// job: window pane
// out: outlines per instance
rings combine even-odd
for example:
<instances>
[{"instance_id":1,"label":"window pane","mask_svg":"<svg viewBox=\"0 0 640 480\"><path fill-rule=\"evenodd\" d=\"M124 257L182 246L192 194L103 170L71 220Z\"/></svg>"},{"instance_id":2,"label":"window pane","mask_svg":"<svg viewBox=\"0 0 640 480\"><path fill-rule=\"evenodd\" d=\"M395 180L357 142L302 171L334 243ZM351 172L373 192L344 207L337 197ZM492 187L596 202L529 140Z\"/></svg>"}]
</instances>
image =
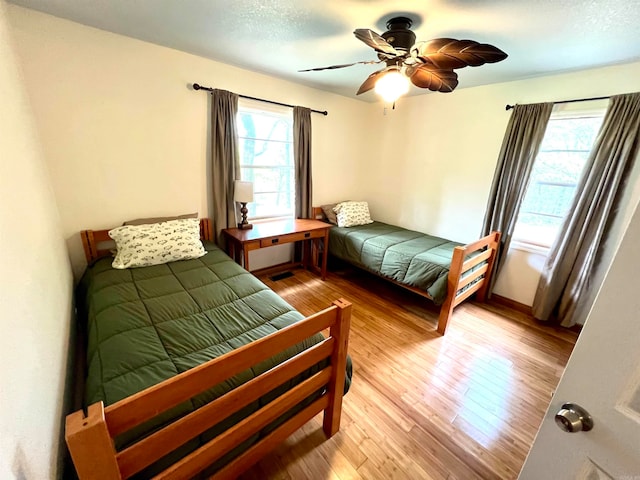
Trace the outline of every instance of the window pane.
<instances>
[{"instance_id":1,"label":"window pane","mask_svg":"<svg viewBox=\"0 0 640 480\"><path fill-rule=\"evenodd\" d=\"M240 139L239 145L240 157L240 162L241 166L275 166L292 165L292 144L279 142L254 140L252 139Z\"/></svg>"},{"instance_id":2,"label":"window pane","mask_svg":"<svg viewBox=\"0 0 640 480\"><path fill-rule=\"evenodd\" d=\"M518 221L532 225L553 225L559 227L568 211L575 194L576 186L588 156L588 152L541 152L537 157L526 194L521 207Z\"/></svg>"},{"instance_id":3,"label":"window pane","mask_svg":"<svg viewBox=\"0 0 640 480\"><path fill-rule=\"evenodd\" d=\"M272 192L268 193L264 193L254 194L254 202L247 205L249 211L248 216L254 218L260 218L282 216L291 216L294 214L293 199L290 192Z\"/></svg>"},{"instance_id":4,"label":"window pane","mask_svg":"<svg viewBox=\"0 0 640 480\"><path fill-rule=\"evenodd\" d=\"M526 243L544 246L550 246L557 236L558 231L570 209L576 190L576 186L581 176L592 145L602 122L602 116L595 117L553 118L549 121L540 150L533 167L530 180L520 210L514 233L514 239Z\"/></svg>"},{"instance_id":5,"label":"window pane","mask_svg":"<svg viewBox=\"0 0 640 480\"><path fill-rule=\"evenodd\" d=\"M254 193L263 193L283 191L294 191L294 175L293 168L289 167L281 167L279 168L242 168L241 172L242 179L246 181L250 181L254 183Z\"/></svg>"},{"instance_id":6,"label":"window pane","mask_svg":"<svg viewBox=\"0 0 640 480\"><path fill-rule=\"evenodd\" d=\"M594 117L558 118L552 118L549 122L545 136L541 146L541 151L550 150L590 150L598 130L602 122L602 116Z\"/></svg>"},{"instance_id":7,"label":"window pane","mask_svg":"<svg viewBox=\"0 0 640 480\"><path fill-rule=\"evenodd\" d=\"M286 116L265 112L244 111L240 110L238 114L238 133L239 137L258 139L264 140L266 139L285 142L292 142L292 121Z\"/></svg>"},{"instance_id":8,"label":"window pane","mask_svg":"<svg viewBox=\"0 0 640 480\"><path fill-rule=\"evenodd\" d=\"M254 201L247 205L249 218L264 218L280 216L293 216L294 212L295 180L294 176L291 114L275 113L240 107L238 115L239 149L241 170L240 175L242 180L254 183Z\"/></svg>"}]
</instances>

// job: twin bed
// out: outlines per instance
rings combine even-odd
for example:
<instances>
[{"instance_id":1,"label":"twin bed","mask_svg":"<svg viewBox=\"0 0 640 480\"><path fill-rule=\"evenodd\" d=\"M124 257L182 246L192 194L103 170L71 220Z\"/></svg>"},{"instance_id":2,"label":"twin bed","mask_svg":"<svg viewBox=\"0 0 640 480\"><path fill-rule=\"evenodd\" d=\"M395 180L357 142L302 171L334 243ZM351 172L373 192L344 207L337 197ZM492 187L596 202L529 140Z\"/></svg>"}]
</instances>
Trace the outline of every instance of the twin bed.
<instances>
[{"instance_id":1,"label":"twin bed","mask_svg":"<svg viewBox=\"0 0 640 480\"><path fill-rule=\"evenodd\" d=\"M65 437L79 478L162 478L235 478L314 416L324 411L323 429L328 438L339 430L343 396L350 386L352 368L347 352L351 305L341 298L324 311L305 318L213 244L211 222L200 220L200 234L208 253L198 258L145 267L118 270L111 267L108 230L80 232L89 266L78 289L78 312L87 334L87 357L84 408L67 416ZM331 229L329 249L331 254L384 277L442 305L437 330L443 335L454 307L476 292L484 299L499 241L499 232L471 244L463 245L376 222L358 227ZM321 209L313 209L317 219L323 215ZM320 333L329 328L328 337Z\"/></svg>"},{"instance_id":2,"label":"twin bed","mask_svg":"<svg viewBox=\"0 0 640 480\"><path fill-rule=\"evenodd\" d=\"M348 227L333 226L330 231L329 250L331 255L362 269L380 276L400 286L431 300L440 307L437 331L444 335L454 308L475 293L479 301L485 301L500 240L500 232L494 232L476 241L466 245L380 222L374 222ZM328 221L325 207L313 207L313 218Z\"/></svg>"},{"instance_id":3,"label":"twin bed","mask_svg":"<svg viewBox=\"0 0 640 480\"><path fill-rule=\"evenodd\" d=\"M81 232L89 266L78 289L78 309L82 321L86 322L87 346L86 409L68 415L66 423L66 438L79 478L190 478L199 475L233 479L309 420L324 410L323 428L328 438L339 430L343 395L350 385L351 368L347 353L351 305L343 300L306 319L213 244L210 221L201 220L201 235L209 252L199 258L139 268L114 270L109 249L99 246L110 239L106 230ZM320 332L330 329L326 339Z\"/></svg>"}]
</instances>

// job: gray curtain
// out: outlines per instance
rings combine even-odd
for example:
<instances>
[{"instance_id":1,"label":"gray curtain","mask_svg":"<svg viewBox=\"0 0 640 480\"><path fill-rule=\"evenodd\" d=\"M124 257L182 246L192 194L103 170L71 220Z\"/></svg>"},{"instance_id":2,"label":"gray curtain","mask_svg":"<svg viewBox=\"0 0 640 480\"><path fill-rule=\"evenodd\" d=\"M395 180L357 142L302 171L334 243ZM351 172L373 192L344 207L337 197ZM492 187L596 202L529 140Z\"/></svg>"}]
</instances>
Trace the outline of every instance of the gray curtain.
<instances>
[{"instance_id":1,"label":"gray curtain","mask_svg":"<svg viewBox=\"0 0 640 480\"><path fill-rule=\"evenodd\" d=\"M534 162L544 135L554 103L544 103L542 104L516 105L510 118L503 141L496 168L483 224L482 234L487 235L492 231L496 230L501 232L501 244L496 259L495 268L488 291L490 297L493 286L502 267L511 242L520 206L524 197Z\"/></svg>"},{"instance_id":2,"label":"gray curtain","mask_svg":"<svg viewBox=\"0 0 640 480\"><path fill-rule=\"evenodd\" d=\"M234 199L234 182L239 171L238 135L237 134L236 117L238 109L238 95L224 90L215 89L212 93L212 118L211 122L212 142L212 178L213 212L213 229L217 244L223 246L221 230L237 226L236 209Z\"/></svg>"},{"instance_id":3,"label":"gray curtain","mask_svg":"<svg viewBox=\"0 0 640 480\"><path fill-rule=\"evenodd\" d=\"M590 287L590 279L595 265L602 240L606 237L612 218L618 208L619 191L627 172L637 155L640 138L640 93L612 96L601 128L585 166L570 212L560 231L560 236L552 246L538 285L532 308L534 316L541 320L548 320L556 314L562 326L572 326L574 313L581 297Z\"/></svg>"},{"instance_id":4,"label":"gray curtain","mask_svg":"<svg viewBox=\"0 0 640 480\"><path fill-rule=\"evenodd\" d=\"M312 210L312 176L311 153L311 127L310 108L296 106L293 110L293 130L294 152L295 174L295 186L296 190L295 201L295 218L311 218Z\"/></svg>"}]
</instances>

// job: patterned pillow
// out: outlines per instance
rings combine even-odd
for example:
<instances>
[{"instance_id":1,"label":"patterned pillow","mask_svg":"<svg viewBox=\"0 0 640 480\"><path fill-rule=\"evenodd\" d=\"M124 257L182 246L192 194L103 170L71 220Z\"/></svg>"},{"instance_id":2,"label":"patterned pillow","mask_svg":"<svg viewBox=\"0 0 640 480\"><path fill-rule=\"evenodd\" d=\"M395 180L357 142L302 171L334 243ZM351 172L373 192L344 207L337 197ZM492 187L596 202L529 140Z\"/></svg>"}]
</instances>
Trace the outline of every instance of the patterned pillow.
<instances>
[{"instance_id":1,"label":"patterned pillow","mask_svg":"<svg viewBox=\"0 0 640 480\"><path fill-rule=\"evenodd\" d=\"M113 268L122 269L162 264L178 260L192 259L202 257L206 252L200 239L199 219L195 218L169 221L153 224L147 224L135 226L122 226L109 231L109 236L116 241L117 249L116 256L112 264Z\"/></svg>"},{"instance_id":2,"label":"patterned pillow","mask_svg":"<svg viewBox=\"0 0 640 480\"><path fill-rule=\"evenodd\" d=\"M338 227L348 227L373 223L369 212L368 203L363 201L362 202L351 201L339 203L333 210L336 214L337 220Z\"/></svg>"}]
</instances>

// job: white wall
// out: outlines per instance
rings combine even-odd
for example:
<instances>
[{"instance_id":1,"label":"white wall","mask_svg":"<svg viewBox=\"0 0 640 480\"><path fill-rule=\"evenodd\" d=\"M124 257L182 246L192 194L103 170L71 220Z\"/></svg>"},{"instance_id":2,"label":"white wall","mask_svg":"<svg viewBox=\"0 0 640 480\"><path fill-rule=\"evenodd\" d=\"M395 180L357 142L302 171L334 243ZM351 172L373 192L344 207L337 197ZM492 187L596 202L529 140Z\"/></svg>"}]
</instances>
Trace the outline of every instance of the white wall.
<instances>
[{"instance_id":1,"label":"white wall","mask_svg":"<svg viewBox=\"0 0 640 480\"><path fill-rule=\"evenodd\" d=\"M0 118L0 269L2 276L0 291L0 386L0 479L44 479L59 476L60 429L65 407L64 388L72 311L72 277L55 201L28 105L14 57L6 18L4 1L0 0L0 103L2 107Z\"/></svg>"},{"instance_id":2,"label":"white wall","mask_svg":"<svg viewBox=\"0 0 640 480\"><path fill-rule=\"evenodd\" d=\"M464 70L460 70L461 88L450 94L428 94L400 99L395 110L342 97L144 42L95 29L12 5L8 16L15 33L26 82L51 168L63 226L76 274L85 266L77 233L84 228L106 228L132 217L173 214L196 210L207 214L207 153L208 100L206 94L188 89L193 81L237 92L330 111L328 117L313 115L314 201L316 205L349 198L369 200L374 218L464 242L478 238L499 149L509 117L504 105L607 95L639 90L640 63L624 65L464 89ZM531 252L512 251L495 291L499 294L530 306L544 258ZM252 258L252 268L264 267L271 259ZM276 261L285 261L289 251L285 248ZM631 206L638 202L637 193L628 199Z\"/></svg>"},{"instance_id":3,"label":"white wall","mask_svg":"<svg viewBox=\"0 0 640 480\"><path fill-rule=\"evenodd\" d=\"M177 214L196 210L205 215L209 213L207 189L209 99L207 93L191 91L190 84L194 82L239 93L329 111L328 117L313 113L313 166L315 203L353 195L359 191L360 168L369 155L370 124L372 105L244 70L174 50L99 30L16 6L9 6L9 19L13 28L29 94L52 172L52 179L61 214L64 234L68 241L75 271L78 275L85 266L78 232L86 228L108 228L134 217Z\"/></svg>"},{"instance_id":4,"label":"white wall","mask_svg":"<svg viewBox=\"0 0 640 480\"><path fill-rule=\"evenodd\" d=\"M490 187L497 159L509 116L505 104L543 102L579 98L588 98L636 91L640 90L640 62L473 88L461 88L450 94L430 94L400 99L394 111L388 110L386 116L382 115L383 108L379 105L377 119L382 127L378 149L380 153L374 168L368 169L365 197L369 199L374 217L382 220L464 242L476 239L480 233ZM544 258L538 254L512 250L496 287L496 293L531 306ZM632 194L627 195L623 223L628 221L629 214L638 202L638 176L636 172L632 176ZM617 246L622 226L617 226L613 243ZM464 70L460 70L460 84L464 87Z\"/></svg>"}]
</instances>

